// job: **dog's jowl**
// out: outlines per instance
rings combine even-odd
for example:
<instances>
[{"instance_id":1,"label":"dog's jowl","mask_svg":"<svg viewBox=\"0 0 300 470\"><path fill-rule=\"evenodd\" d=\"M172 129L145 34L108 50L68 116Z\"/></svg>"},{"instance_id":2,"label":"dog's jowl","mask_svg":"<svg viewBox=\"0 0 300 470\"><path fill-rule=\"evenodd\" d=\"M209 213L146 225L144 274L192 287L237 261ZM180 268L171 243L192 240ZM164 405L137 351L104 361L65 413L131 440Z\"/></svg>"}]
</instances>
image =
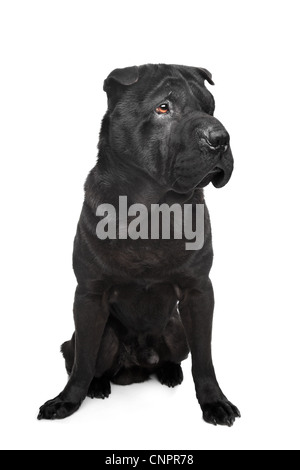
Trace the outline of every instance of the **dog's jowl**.
<instances>
[{"instance_id":1,"label":"dog's jowl","mask_svg":"<svg viewBox=\"0 0 300 470\"><path fill-rule=\"evenodd\" d=\"M106 398L111 392L111 383L123 385L146 381L150 375L169 387L179 385L183 379L181 363L191 351L193 377L197 396L205 421L214 424L232 425L240 411L223 394L217 381L211 355L211 343L214 302L213 288L209 276L213 257L210 223L202 189L210 183L221 189L229 180L234 166L227 129L214 117L214 98L205 86L205 80L212 84L211 75L206 69L175 65L149 64L114 70L105 80L104 89L108 98L108 108L102 122L98 150L98 158L85 183L85 197L74 243L73 264L78 284L75 292L74 311L75 331L71 339L61 346L69 378L64 390L55 398L46 402L40 409L38 419L61 419L73 414L80 406L85 397ZM201 219L194 219L188 233L197 233L195 226L203 225L203 236L201 242L192 244L184 227L186 220L176 220L176 215L189 213L193 219L200 204L203 210ZM161 214L166 226L154 232L150 217L153 206L169 210L167 229L165 213ZM119 215L125 200L128 211L124 217ZM113 208L114 222L109 215L109 208Z\"/></svg>"}]
</instances>

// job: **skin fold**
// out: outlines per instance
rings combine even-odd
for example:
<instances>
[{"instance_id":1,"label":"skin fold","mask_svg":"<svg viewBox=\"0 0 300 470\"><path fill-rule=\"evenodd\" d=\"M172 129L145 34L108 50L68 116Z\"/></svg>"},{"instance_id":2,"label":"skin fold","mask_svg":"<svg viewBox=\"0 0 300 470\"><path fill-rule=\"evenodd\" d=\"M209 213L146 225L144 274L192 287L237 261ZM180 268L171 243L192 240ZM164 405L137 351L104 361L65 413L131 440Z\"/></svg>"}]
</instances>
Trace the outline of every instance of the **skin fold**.
<instances>
[{"instance_id":1,"label":"skin fold","mask_svg":"<svg viewBox=\"0 0 300 470\"><path fill-rule=\"evenodd\" d=\"M164 384L172 387L181 383L183 377L180 364L191 351L193 375L197 398L202 409L204 420L210 423L231 426L240 413L236 407L226 399L216 379L211 353L212 326L214 303L213 287L209 278L213 257L210 220L202 189L211 182L218 189L229 182L233 167L228 131L214 116L214 98L205 86L205 80L212 84L211 75L206 69L176 65L150 64L141 66L114 70L103 83L108 97L108 108L102 122L98 147L98 158L85 183L85 196L74 243L73 266L78 283L75 294L74 307L75 332L71 340L64 343L62 349L69 377L65 388L57 397L47 402L40 408L38 419L62 419L76 412L86 396L101 398L109 396L111 382L123 385L147 380L152 373ZM96 227L99 220L95 213L100 204L109 203L118 209L119 195L127 196L128 204L142 203L148 208L153 204L193 204L204 204L204 246L197 250L185 250L185 239L110 239L100 240L96 235Z\"/></svg>"}]
</instances>

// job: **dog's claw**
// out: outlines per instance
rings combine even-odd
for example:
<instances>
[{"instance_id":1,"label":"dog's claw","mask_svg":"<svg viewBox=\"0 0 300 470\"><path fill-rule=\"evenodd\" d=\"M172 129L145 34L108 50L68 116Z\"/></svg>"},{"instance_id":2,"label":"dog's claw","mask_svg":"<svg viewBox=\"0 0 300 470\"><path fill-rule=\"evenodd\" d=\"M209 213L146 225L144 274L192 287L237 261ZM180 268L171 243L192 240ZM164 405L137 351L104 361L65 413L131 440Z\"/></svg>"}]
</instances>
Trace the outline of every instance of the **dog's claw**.
<instances>
[{"instance_id":1,"label":"dog's claw","mask_svg":"<svg viewBox=\"0 0 300 470\"><path fill-rule=\"evenodd\" d=\"M227 425L228 427L232 427L237 417L240 417L240 413L238 409L228 401L225 398L224 400L220 400L216 402L206 404L202 406L203 412L203 419L207 422L214 425Z\"/></svg>"},{"instance_id":2,"label":"dog's claw","mask_svg":"<svg viewBox=\"0 0 300 470\"><path fill-rule=\"evenodd\" d=\"M105 377L102 377L98 378L94 378L91 383L88 392L88 396L93 399L96 398L101 398L103 399L108 398L111 392L111 388L110 381Z\"/></svg>"},{"instance_id":3,"label":"dog's claw","mask_svg":"<svg viewBox=\"0 0 300 470\"><path fill-rule=\"evenodd\" d=\"M161 366L156 372L157 377L161 384L166 385L171 388L173 388L178 385L182 383L183 379L183 373L180 364L169 362Z\"/></svg>"},{"instance_id":4,"label":"dog's claw","mask_svg":"<svg viewBox=\"0 0 300 470\"><path fill-rule=\"evenodd\" d=\"M240 418L241 418L241 414L238 408L232 404L230 402L230 405L234 413L235 417Z\"/></svg>"},{"instance_id":5,"label":"dog's claw","mask_svg":"<svg viewBox=\"0 0 300 470\"><path fill-rule=\"evenodd\" d=\"M37 418L39 420L45 419L49 420L62 419L67 417L71 415L79 409L81 402L76 403L70 402L65 402L59 396L54 399L48 401L42 406L40 408Z\"/></svg>"}]
</instances>

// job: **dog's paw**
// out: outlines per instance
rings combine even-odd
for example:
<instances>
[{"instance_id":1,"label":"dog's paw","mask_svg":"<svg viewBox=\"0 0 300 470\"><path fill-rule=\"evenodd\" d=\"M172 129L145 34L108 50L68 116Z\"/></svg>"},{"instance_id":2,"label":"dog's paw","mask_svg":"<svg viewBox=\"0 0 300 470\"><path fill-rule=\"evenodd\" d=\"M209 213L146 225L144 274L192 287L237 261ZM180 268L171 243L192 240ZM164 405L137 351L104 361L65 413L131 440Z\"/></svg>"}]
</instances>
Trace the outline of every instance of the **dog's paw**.
<instances>
[{"instance_id":1,"label":"dog's paw","mask_svg":"<svg viewBox=\"0 0 300 470\"><path fill-rule=\"evenodd\" d=\"M223 425L231 427L235 423L235 418L242 417L237 407L230 403L228 400L224 399L225 400L219 400L215 402L202 405L203 419L208 423L215 425Z\"/></svg>"},{"instance_id":2,"label":"dog's paw","mask_svg":"<svg viewBox=\"0 0 300 470\"><path fill-rule=\"evenodd\" d=\"M39 413L37 419L39 420L44 419L51 420L58 419L62 419L67 417L71 415L79 409L81 402L75 403L64 401L58 396L53 399L48 401L40 408Z\"/></svg>"},{"instance_id":3,"label":"dog's paw","mask_svg":"<svg viewBox=\"0 0 300 470\"><path fill-rule=\"evenodd\" d=\"M156 372L157 377L161 384L166 385L169 387L174 387L177 385L181 384L183 380L183 373L180 364L172 363L173 362L168 362L159 367L159 368Z\"/></svg>"},{"instance_id":4,"label":"dog's paw","mask_svg":"<svg viewBox=\"0 0 300 470\"><path fill-rule=\"evenodd\" d=\"M91 398L108 398L111 392L111 387L109 379L105 377L102 377L98 378L94 377L91 383L88 391L87 396Z\"/></svg>"}]
</instances>

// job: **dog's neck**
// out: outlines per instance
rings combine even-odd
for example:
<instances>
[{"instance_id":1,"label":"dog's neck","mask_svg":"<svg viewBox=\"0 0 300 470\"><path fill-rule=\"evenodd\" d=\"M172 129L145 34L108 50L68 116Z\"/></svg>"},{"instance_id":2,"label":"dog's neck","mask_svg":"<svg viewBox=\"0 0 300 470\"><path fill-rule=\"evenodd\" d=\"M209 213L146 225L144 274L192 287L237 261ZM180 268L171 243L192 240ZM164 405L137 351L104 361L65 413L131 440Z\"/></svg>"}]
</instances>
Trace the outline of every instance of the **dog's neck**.
<instances>
[{"instance_id":1,"label":"dog's neck","mask_svg":"<svg viewBox=\"0 0 300 470\"><path fill-rule=\"evenodd\" d=\"M160 202L163 203L163 202L168 204L169 205L176 203L181 205L184 204L200 203L204 203L204 197L203 190L200 188L196 188L186 193L180 193L173 191L172 190L167 192L164 197Z\"/></svg>"},{"instance_id":2,"label":"dog's neck","mask_svg":"<svg viewBox=\"0 0 300 470\"><path fill-rule=\"evenodd\" d=\"M180 204L191 203L204 203L203 189L199 188L195 188L188 192L184 193L179 193L171 189L163 182L159 182L151 175L142 168L137 166L134 162L120 159L115 155L106 147L104 151L100 146L97 164L95 168L95 176L99 183L99 191L101 191L101 201L104 197L106 203L114 203L120 195L127 196L129 204L141 203L148 207L152 204L158 204L165 203L169 205L176 203Z\"/></svg>"}]
</instances>

